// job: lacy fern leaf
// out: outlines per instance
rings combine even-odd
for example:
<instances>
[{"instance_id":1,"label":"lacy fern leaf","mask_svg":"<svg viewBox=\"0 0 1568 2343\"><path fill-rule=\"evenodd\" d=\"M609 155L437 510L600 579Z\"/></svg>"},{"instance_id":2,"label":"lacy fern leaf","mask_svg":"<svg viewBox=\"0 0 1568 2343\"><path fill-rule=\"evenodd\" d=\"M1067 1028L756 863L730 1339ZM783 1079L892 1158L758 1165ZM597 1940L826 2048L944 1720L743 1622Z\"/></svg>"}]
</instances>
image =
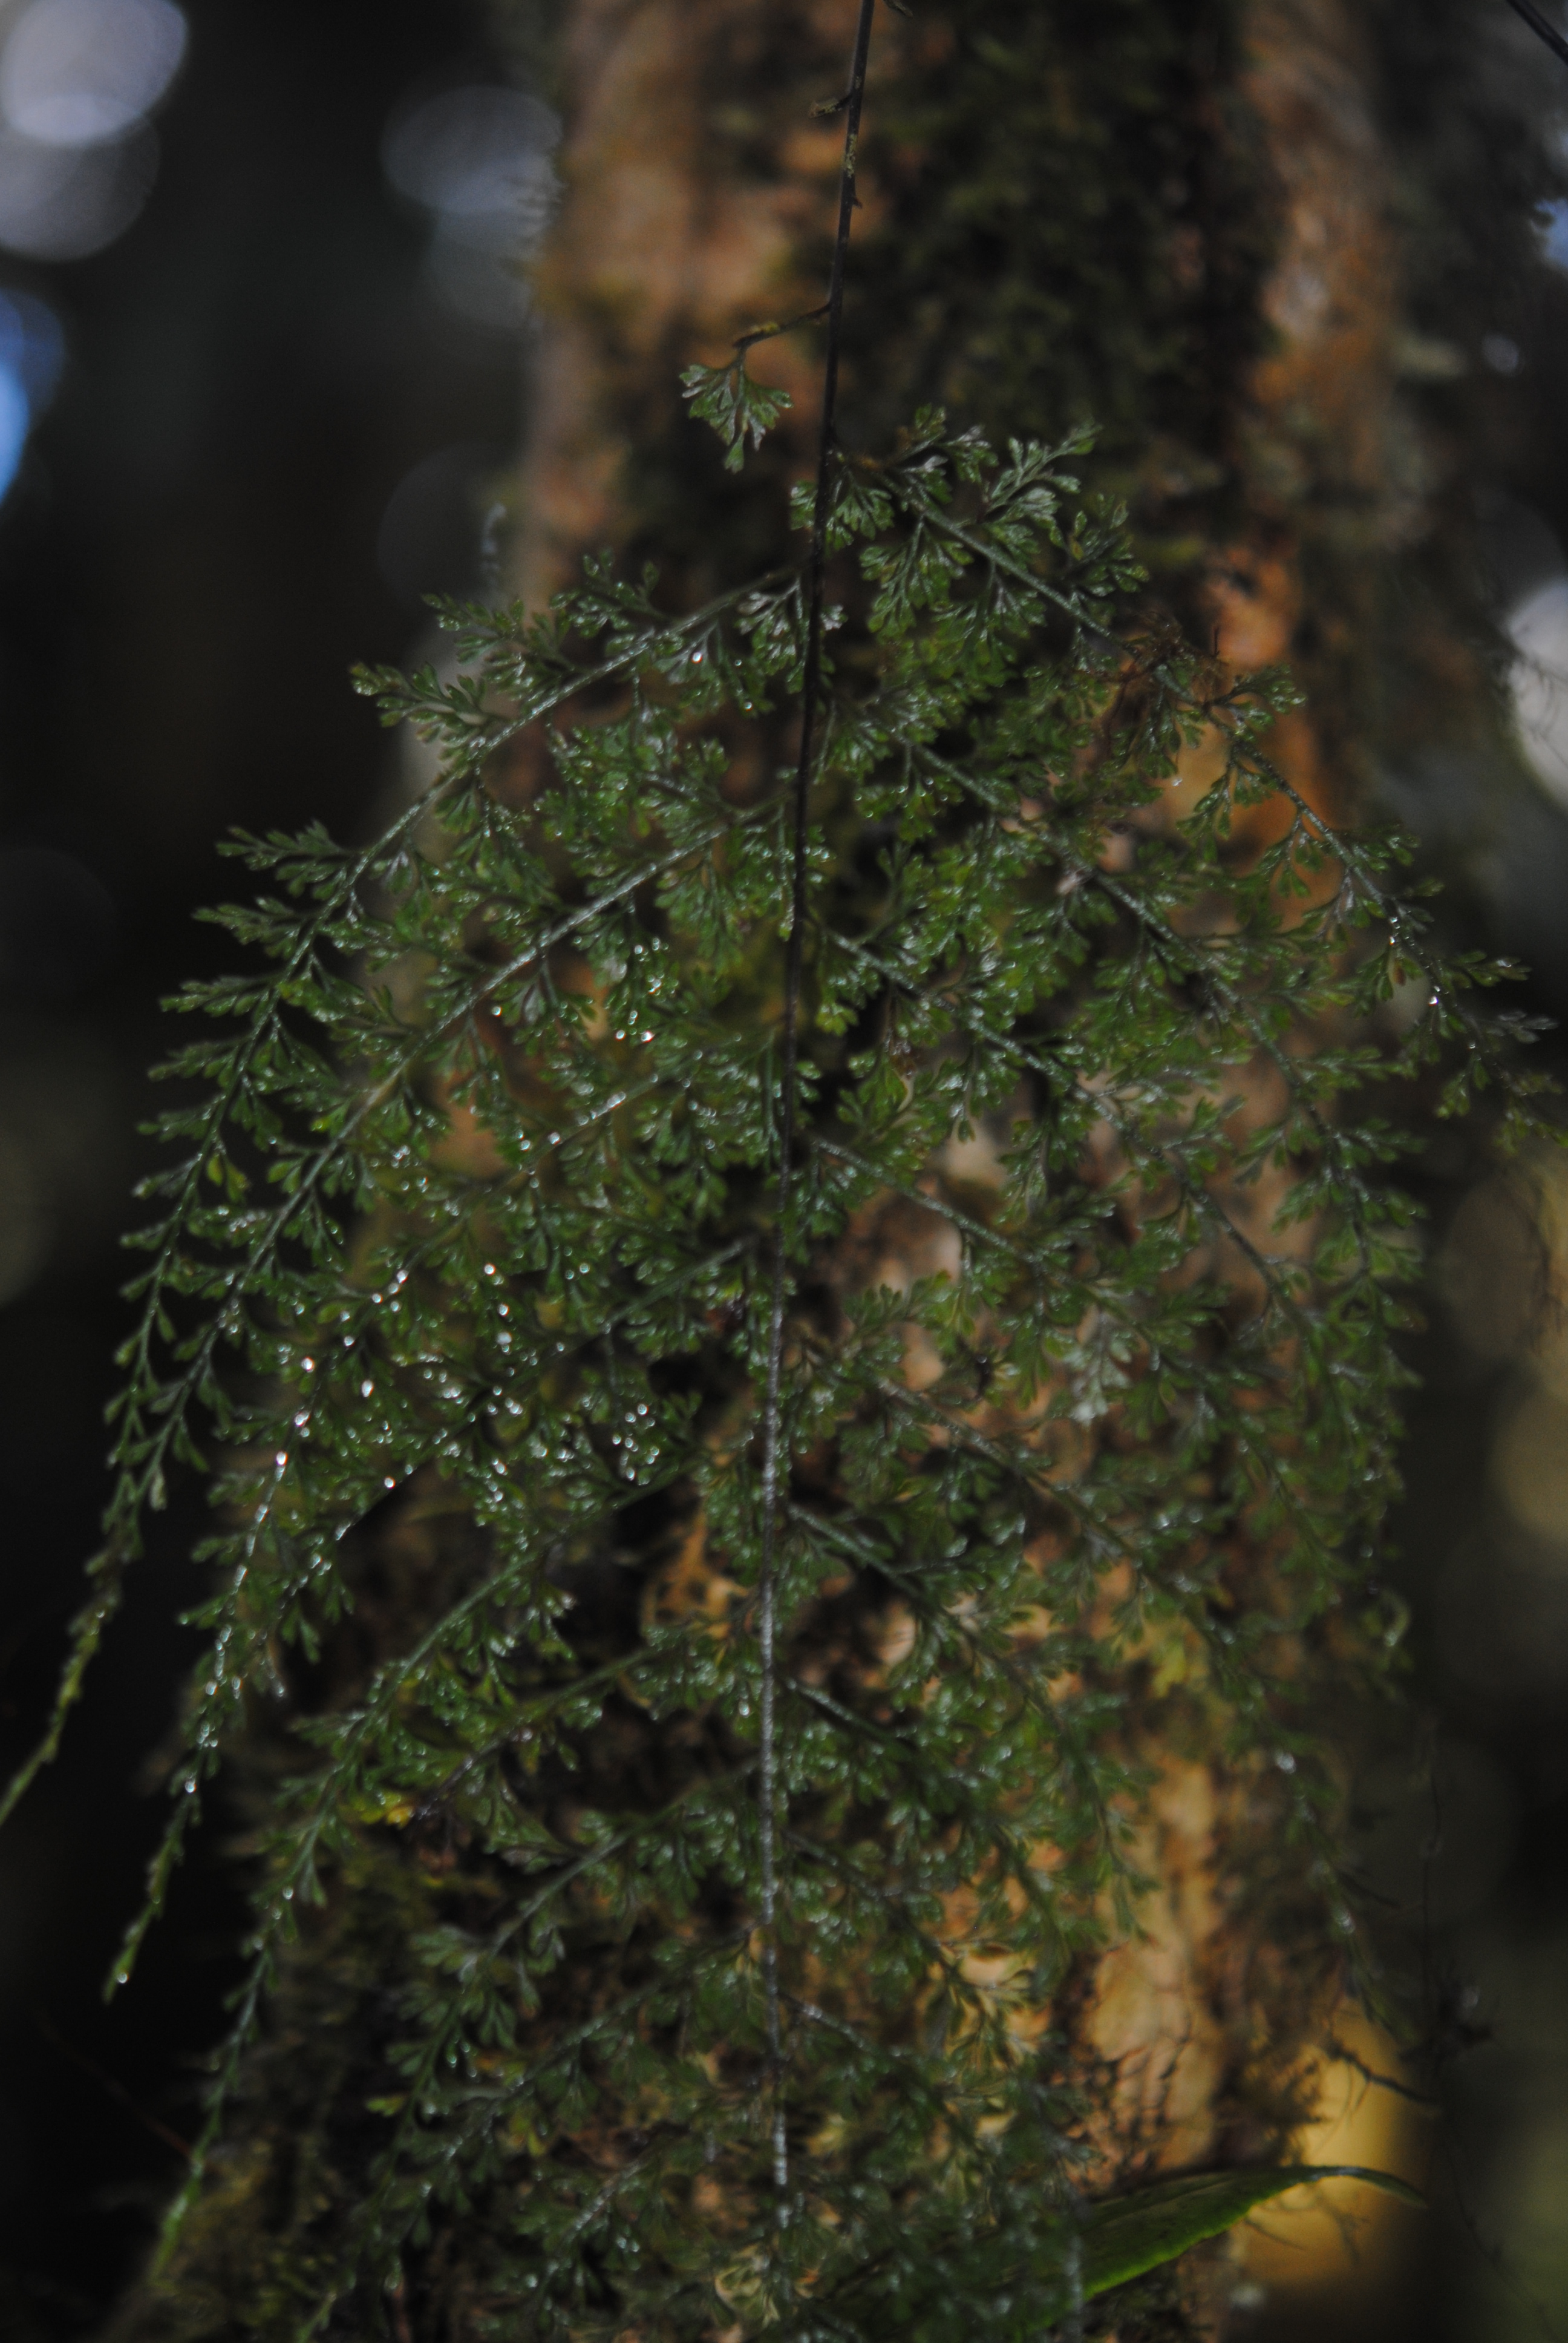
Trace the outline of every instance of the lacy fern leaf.
<instances>
[{"instance_id":1,"label":"lacy fern leaf","mask_svg":"<svg viewBox=\"0 0 1568 2343\"><path fill-rule=\"evenodd\" d=\"M1420 910L1392 892L1398 841L1343 839L1276 782L1258 748L1282 689L1239 685L1170 640L1112 636L1113 597L1136 578L1117 517L1079 508L1074 447L992 451L930 415L878 466L836 463L830 528L859 552L868 621L829 690L810 787L796 1161L788 1227L774 1225L779 1016L790 860L785 720L806 659L800 578L785 574L679 619L598 568L543 620L451 610L467 663L457 679L367 677L385 710L440 744L445 778L376 850L351 859L317 833L240 844L274 891L228 922L272 974L192 988L181 1006L221 1030L173 1061L209 1099L177 1109L120 1425L117 1554L173 1457L219 1445L221 1519L176 1817L153 1889L245 1713L364 1599L365 1525L445 1512L472 1525L411 1641L296 1726L307 1748L271 1842L247 1994L214 2104L209 2145L283 1945L368 1858L404 1866L423 1911L374 2108L383 2137L307 2325L357 2281L390 2283L457 2207L489 2204L484 2299L533 2333L937 2332L920 2270L960 2264L1005 2233L1015 2273L996 2333L1034 2332L1060 2298L1072 2107L1041 2029L1070 1963L1136 1885L1126 1847L1141 1761L1120 1729L1118 1684L1157 1641L1221 1713L1234 1762L1293 1767L1289 1828L1315 1843L1330 1793L1291 1704L1292 1652L1365 1578L1392 1488L1410 1207L1385 1171L1402 1142L1352 1105L1370 1080L1418 1075L1453 1042L1523 1118L1529 1086L1468 1002L1494 970L1437 965ZM759 1935L760 1423L779 1239L785 1262L776 1575L779 2052L770 2047ZM887 1213L920 1227L930 1272L895 1287L877 1272ZM1175 820L1170 791L1198 741L1219 777ZM1365 1008L1415 982L1418 1013L1372 1040ZM1238 851L1235 823L1266 803L1279 835L1264 852ZM775 2196L774 2113L789 2141L787 2204Z\"/></svg>"},{"instance_id":2,"label":"lacy fern leaf","mask_svg":"<svg viewBox=\"0 0 1568 2343\"><path fill-rule=\"evenodd\" d=\"M881 461L847 458L834 435L837 338L871 6L865 0L849 96L819 479L797 508L810 552L683 617L601 558L543 615L447 607L459 670L365 675L362 687L439 749L440 779L371 849L350 854L318 830L235 844L270 892L219 916L264 971L192 987L178 1004L205 1029L167 1069L180 1086L115 1419L118 1484L44 1762L174 1465L211 1466L218 1513L172 1822L116 1972L125 1976L215 1773L286 1701L289 1774L270 1797L247 1976L166 2250L226 2216L236 2179L213 2156L303 1935L325 1945L368 2059L333 2050L289 2210L244 2315L269 2337L319 2332L339 2304L460 2287L460 2331L553 2338L1032 2338L1301 2176L1197 2176L1085 2207L1116 2160L1059 2016L1076 1964L1135 1917L1149 1747L1132 1720L1163 1700L1272 1805L1331 1932L1354 1926L1335 1875L1332 1776L1308 1728L1316 1652L1363 1665L1382 1520L1392 1495L1413 1209L1391 1171L1408 1141L1365 1099L1439 1071L1443 1111L1491 1086L1503 1142L1534 1126L1513 1027L1474 1005L1506 969L1437 955L1397 837L1341 835L1272 771L1261 747L1290 686L1231 674L1124 612L1142 582L1120 515L1081 491L1091 435L1000 450L928 411ZM744 359L686 382L737 462L778 413Z\"/></svg>"}]
</instances>

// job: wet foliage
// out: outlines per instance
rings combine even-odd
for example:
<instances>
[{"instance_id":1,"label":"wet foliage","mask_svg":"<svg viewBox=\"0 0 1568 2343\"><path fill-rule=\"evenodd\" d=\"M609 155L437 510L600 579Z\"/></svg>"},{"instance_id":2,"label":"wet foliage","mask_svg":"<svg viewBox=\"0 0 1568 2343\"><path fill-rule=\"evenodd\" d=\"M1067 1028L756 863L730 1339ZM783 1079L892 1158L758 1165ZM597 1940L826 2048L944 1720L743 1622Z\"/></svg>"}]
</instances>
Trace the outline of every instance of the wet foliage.
<instances>
[{"instance_id":1,"label":"wet foliage","mask_svg":"<svg viewBox=\"0 0 1568 2343\"><path fill-rule=\"evenodd\" d=\"M163 2328L595 2335L1034 2336L1147 2259L1094 2260L1112 2153L1060 2010L1092 1948L1136 1926L1148 1717L1182 1718L1236 1779L1255 1781L1331 1948L1355 1926L1335 1871L1333 1771L1309 1725L1312 1651L1375 1673L1398 1631L1376 1584L1403 1375L1394 1346L1416 1235L1394 1169L1406 1141L1364 1100L1405 1079L1457 1113L1486 1085L1503 1140L1533 1125L1518 1025L1477 1011L1497 965L1439 959L1394 837L1339 835L1272 771L1260 745L1291 689L1231 673L1120 616L1140 582L1119 515L1080 491L1087 438L995 448L928 411L883 461L834 459L829 541L840 592L811 790L796 1169L786 1227L774 1228L794 719L806 658L802 563L678 616L600 561L544 615L448 608L457 672L366 675L363 687L440 749L440 779L370 850L344 850L318 830L235 845L269 891L217 917L263 965L183 997L203 1031L181 1051L117 1427L119 1480L62 1715L176 1462L210 1469L218 1512L170 1831L119 1968L126 1975L206 1789L242 1738L273 1735L276 1777L258 1838L252 1966L166 2250ZM781 2048L769 2046L759 1904L761 1423L779 1235L785 1253L774 1784ZM227 2123L281 2057L297 2112L258 2225L256 2142ZM331 1940L330 2008L303 2017L297 1940ZM203 2293L225 2233L247 2261L218 2318Z\"/></svg>"}]
</instances>

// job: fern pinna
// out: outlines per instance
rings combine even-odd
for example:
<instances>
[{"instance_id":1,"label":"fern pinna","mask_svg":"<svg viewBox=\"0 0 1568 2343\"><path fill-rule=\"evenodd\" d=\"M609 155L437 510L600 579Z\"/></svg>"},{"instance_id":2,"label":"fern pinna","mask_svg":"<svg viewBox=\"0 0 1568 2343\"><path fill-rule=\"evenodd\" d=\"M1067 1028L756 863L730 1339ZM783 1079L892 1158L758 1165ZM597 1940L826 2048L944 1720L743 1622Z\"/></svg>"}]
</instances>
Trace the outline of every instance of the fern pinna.
<instances>
[{"instance_id":1,"label":"fern pinna","mask_svg":"<svg viewBox=\"0 0 1568 2343\"><path fill-rule=\"evenodd\" d=\"M359 2114L286 2221L247 2318L256 2329L648 2337L1036 2338L1298 2176L1291 2169L1208 2175L1118 2196L1115 2144L1074 2061L1060 1995L1089 1947L1138 1925L1137 1823L1150 1755L1126 1722L1132 1682L1197 1715L1313 1883L1325 1934L1354 1929L1332 1869L1333 1781L1310 1731L1313 1649L1352 1666L1378 1644L1375 1557L1391 1491L1411 1210L1387 1172L1401 1141L1356 1099L1449 1060L1445 1110L1490 1081L1519 1128L1532 1089L1469 998L1497 969L1438 961L1389 838L1342 836L1274 777L1258 744L1288 695L1279 678L1241 681L1125 610L1141 583L1119 516L1079 496L1089 437L998 450L929 412L879 460L840 451L829 380L819 482L799 491L808 551L684 616L598 561L542 616L448 608L458 672L367 677L386 714L439 746L440 779L372 849L351 853L317 830L236 847L274 891L222 919L266 971L191 989L180 1005L219 1024L171 1065L192 1096L174 1111L117 1433L120 1479L62 1715L174 1462L215 1453L219 1521L174 1818L122 1976L224 1755L289 1694L296 1755L262 1851L250 1970L168 2251L232 2205L237 2168L216 2156L297 1940L360 1930L347 1968L380 2064L344 2083ZM317 1664L368 1587L377 1549L412 1525L436 1554L367 1671L337 1692ZM739 352L689 386L738 456L777 411ZM829 328L842 294L862 39Z\"/></svg>"}]
</instances>

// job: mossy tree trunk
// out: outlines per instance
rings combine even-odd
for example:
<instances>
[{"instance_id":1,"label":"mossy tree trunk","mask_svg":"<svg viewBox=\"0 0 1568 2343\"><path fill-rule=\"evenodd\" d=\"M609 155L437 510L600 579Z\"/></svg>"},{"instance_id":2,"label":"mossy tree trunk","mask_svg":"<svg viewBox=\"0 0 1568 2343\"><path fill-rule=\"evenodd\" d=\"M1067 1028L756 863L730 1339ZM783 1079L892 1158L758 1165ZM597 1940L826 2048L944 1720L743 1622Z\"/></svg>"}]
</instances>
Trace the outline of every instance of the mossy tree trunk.
<instances>
[{"instance_id":1,"label":"mossy tree trunk","mask_svg":"<svg viewBox=\"0 0 1568 2343\"><path fill-rule=\"evenodd\" d=\"M1389 743L1493 720L1456 576L1464 488L1464 358L1479 339L1478 287L1519 243L1530 174L1513 49L1456 1L1426 15L1429 85L1412 97L1393 20L1332 0L1124 0L1117 6L929 0L916 18L878 24L848 325L845 436L873 448L927 400L1001 433L1052 434L1091 416L1103 427L1095 481L1128 500L1156 601L1239 670L1291 660L1311 698L1278 726L1270 753L1307 800L1333 818L1365 809ZM653 560L683 606L768 565L785 533L787 488L809 469L819 374L809 331L766 344L753 371L791 392L793 415L738 485L679 398L679 370L759 321L810 309L819 298L839 135L809 109L839 91L854 11L849 0L571 0L552 34L567 128L562 216L543 260L518 558L523 591L538 601L601 543ZM1078 2076L1095 2079L1097 2179L1261 2158L1285 2139L1348 1975L1332 1890L1282 1834L1283 1777L1266 1751L1242 1767L1221 1755L1223 1721L1173 1651L1114 1674L1121 1747L1154 1779L1134 1826L1149 1894L1039 2016ZM404 1936L426 1911L420 1880L451 1859L433 1840L407 1865L368 1850L286 1960L267 2037L250 2056L225 2149L169 2275L126 2307L126 2336L283 2335L327 2270L368 2151ZM368 1604L329 1654L311 1700L347 1699L379 1646L406 1644L433 1596L476 1565L470 1531L409 1512L366 1555ZM947 1266L930 1219L897 1199L866 1210L834 1269L844 1284L903 1284ZM397 2338L477 2334L470 2241L450 2219L430 2243L421 2292L384 2308ZM719 1574L697 1522L628 1598L623 1573L584 1598L660 1619L710 1611ZM1332 1615L1288 1664L1317 1683L1325 1729L1358 1629ZM1232 1584L1263 1600L1272 1560L1238 1524L1227 1566ZM1194 2331L1223 2326L1222 2264L1191 2291ZM1493 206L1478 258L1452 225L1463 193ZM1508 189L1475 185L1512 118ZM256 1763L248 1794L265 1815L266 1767ZM992 1170L980 1146L967 1173L982 1191ZM606 1772L648 1757L606 1747ZM1267 1191L1243 1207L1267 1225Z\"/></svg>"},{"instance_id":2,"label":"mossy tree trunk","mask_svg":"<svg viewBox=\"0 0 1568 2343\"><path fill-rule=\"evenodd\" d=\"M1369 813L1381 759L1422 739L1484 734L1494 722L1481 627L1465 590L1465 387L1484 320L1484 265L1517 268L1533 155L1524 89L1534 61L1515 31L1454 6L1432 23L1417 92L1395 17L1329 0L1190 0L1172 9L991 4L879 20L855 248L846 431L870 448L929 399L1000 434L1055 433L1089 416L1102 427L1094 477L1131 506L1151 595L1240 672L1288 661L1311 696L1274 728L1269 752L1301 793L1335 820ZM816 433L817 352L808 331L761 347L751 370L791 394L793 414L740 488L681 407L678 372L760 321L805 312L818 297L838 155L835 126L810 109L836 93L855 13L851 0L768 7L754 0L578 0L563 32L566 206L540 274L542 335L522 501L521 583L531 598L555 588L598 544L658 561L692 598L716 590L779 539L787 485L809 472ZM1348 1977L1321 1892L1279 1855L1270 1782L1235 1777L1154 1671L1129 1691L1128 1742L1159 1771L1140 1844L1157 1885L1139 1925L1087 1967L1054 2019L1113 2075L1108 2154L1163 2167L1256 2157L1286 2132ZM853 1273L899 1284L940 1267L920 1215L890 1204ZM1479 142L1513 116L1509 160L1481 179ZM1333 1703L1333 1636L1313 1664ZM1480 220L1443 216L1467 189Z\"/></svg>"}]
</instances>

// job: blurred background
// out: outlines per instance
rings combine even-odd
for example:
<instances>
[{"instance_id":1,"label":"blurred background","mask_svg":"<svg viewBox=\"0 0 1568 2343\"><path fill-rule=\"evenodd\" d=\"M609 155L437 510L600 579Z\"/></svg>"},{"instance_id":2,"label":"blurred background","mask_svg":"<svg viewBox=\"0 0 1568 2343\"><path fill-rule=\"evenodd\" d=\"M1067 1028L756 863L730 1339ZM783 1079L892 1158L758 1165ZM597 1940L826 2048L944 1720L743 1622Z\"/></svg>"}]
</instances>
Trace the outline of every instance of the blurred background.
<instances>
[{"instance_id":1,"label":"blurred background","mask_svg":"<svg viewBox=\"0 0 1568 2343\"><path fill-rule=\"evenodd\" d=\"M323 820L340 835L365 832L396 777L394 748L347 680L350 662L423 654L427 591L477 589L498 521L492 484L518 440L525 300L514 260L543 218L552 117L503 78L476 10L427 0L40 0L0 6L0 1737L10 1763L37 1721L103 1500L101 1412L124 1320L116 1244L145 1152L136 1127L156 1104L145 1071L169 1045L158 1000L222 950L190 914L233 888L214 848L225 830ZM196 2056L219 2028L237 1918L208 1848L186 1874L172 1924L132 1996L105 2012L98 1992L117 1926L136 1894L157 1808L138 1770L167 1731L186 1645L174 1619L192 1597L190 1505L166 1517L65 1755L0 1845L0 2335L75 2336L99 2324L180 2164Z\"/></svg>"},{"instance_id":2,"label":"blurred background","mask_svg":"<svg viewBox=\"0 0 1568 2343\"><path fill-rule=\"evenodd\" d=\"M417 0L0 0L0 1763L19 1755L43 1710L103 1498L101 1413L124 1321L116 1242L145 1154L146 1069L168 1045L158 1000L221 950L190 913L229 889L214 844L231 824L367 830L400 780L395 749L347 684L349 663L427 654L426 592L479 589L495 575L524 413L528 299L514 266L548 217L555 119L488 44L479 7ZM1568 2331L1568 1164L1476 1178L1460 1142L1441 1141L1422 1172L1438 1246L1412 1421L1399 1592L1411 1607L1412 1702L1358 1792L1358 1864L1386 1916L1387 1957L1421 1970L1444 2116L1366 2081L1363 2066L1398 2076L1389 2044L1363 2030L1327 2071L1313 2154L1398 2164L1432 2190L1430 2216L1391 2215L1347 2243L1326 2217L1264 2225L1250 2244L1239 2306L1254 2338L1357 2337L1467 2343ZM132 1991L106 2009L98 1991L159 1818L153 1763L172 1717L199 1503L166 1515L57 1764L0 1843L0 2338L51 2343L99 2327L180 2170L204 2049L219 2030L239 1916L211 1839L188 1865ZM1456 880L1460 923L1532 963L1531 1007L1568 1018L1568 216L1545 216L1531 267L1498 292L1494 330L1442 363L1474 378L1484 435L1480 526L1519 732L1505 770L1458 756L1388 776L1389 799Z\"/></svg>"}]
</instances>

